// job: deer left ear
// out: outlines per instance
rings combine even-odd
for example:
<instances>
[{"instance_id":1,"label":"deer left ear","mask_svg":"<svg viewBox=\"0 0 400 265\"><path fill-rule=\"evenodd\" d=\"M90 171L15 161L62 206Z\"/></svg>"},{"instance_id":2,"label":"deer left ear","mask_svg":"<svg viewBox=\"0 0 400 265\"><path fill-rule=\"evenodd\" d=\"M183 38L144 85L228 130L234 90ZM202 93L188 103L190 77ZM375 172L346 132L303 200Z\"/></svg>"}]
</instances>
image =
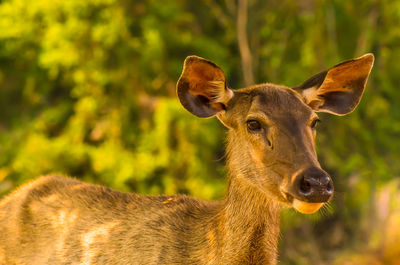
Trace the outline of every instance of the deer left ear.
<instances>
[{"instance_id":1,"label":"deer left ear","mask_svg":"<svg viewBox=\"0 0 400 265\"><path fill-rule=\"evenodd\" d=\"M224 71L212 62L197 56L188 56L185 61L182 74L177 84L177 93L181 103L188 111L197 116L202 118L211 117L221 113L226 110L227 104L234 95L233 91L227 86Z\"/></svg>"},{"instance_id":2,"label":"deer left ear","mask_svg":"<svg viewBox=\"0 0 400 265\"><path fill-rule=\"evenodd\" d=\"M309 79L301 85L292 89L299 92L303 97L306 103L313 109L318 112L325 112L337 115L345 115L353 111L360 101L363 93L370 73L374 62L374 55L370 53L358 58L344 62L314 76Z\"/></svg>"}]
</instances>

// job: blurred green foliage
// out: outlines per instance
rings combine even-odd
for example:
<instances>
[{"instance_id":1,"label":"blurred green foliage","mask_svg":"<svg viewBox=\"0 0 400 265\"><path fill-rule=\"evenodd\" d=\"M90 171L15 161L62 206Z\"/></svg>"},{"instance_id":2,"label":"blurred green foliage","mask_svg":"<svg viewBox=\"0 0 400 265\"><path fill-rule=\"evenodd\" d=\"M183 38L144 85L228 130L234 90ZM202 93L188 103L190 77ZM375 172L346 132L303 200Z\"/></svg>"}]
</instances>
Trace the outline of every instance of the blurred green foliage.
<instances>
[{"instance_id":1,"label":"blurred green foliage","mask_svg":"<svg viewBox=\"0 0 400 265\"><path fill-rule=\"evenodd\" d=\"M72 0L1 0L0 8L0 195L22 183L43 174L58 172L125 191L156 194L165 193L186 193L206 199L222 198L224 191L224 129L215 119L200 120L187 113L179 104L175 94L175 87L185 56L194 54L210 59L223 68L232 87L237 88L244 86L240 54L237 42L237 2L233 0L164 1L88 0L84 1ZM305 217L288 210L283 212L282 228L284 233L281 254L282 264L331 264L335 258L356 262L347 264L367 264L345 253L362 253L377 249L385 240L374 237L385 226L375 226L375 213L388 205L376 205L376 197L384 190L398 190L399 183L393 180L400 176L400 89L400 63L400 2L384 0L344 1L303 0L263 1L250 0L248 6L248 35L255 81L281 83L290 86L298 85L312 75L342 61L370 52L375 54L376 62L363 99L357 110L347 117L335 117L323 114L318 139L320 162L335 178L336 197L324 214ZM369 264L396 264L382 258L374 263Z\"/></svg>"}]
</instances>

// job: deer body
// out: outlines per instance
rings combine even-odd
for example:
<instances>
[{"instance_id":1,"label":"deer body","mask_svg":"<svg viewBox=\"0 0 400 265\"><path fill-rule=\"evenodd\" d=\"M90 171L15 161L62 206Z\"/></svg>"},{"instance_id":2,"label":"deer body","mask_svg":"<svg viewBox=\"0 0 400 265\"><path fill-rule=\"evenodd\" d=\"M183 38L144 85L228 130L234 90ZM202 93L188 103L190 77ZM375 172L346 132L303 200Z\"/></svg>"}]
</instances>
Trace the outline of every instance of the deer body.
<instances>
[{"instance_id":1,"label":"deer body","mask_svg":"<svg viewBox=\"0 0 400 265\"><path fill-rule=\"evenodd\" d=\"M177 86L179 98L183 106L196 116L205 117L216 116L229 129L227 150L228 180L227 194L222 202L206 202L182 195L168 196L150 196L122 193L101 186L88 184L69 178L54 176L42 177L16 190L0 202L0 264L168 264L265 264L276 265L280 205L290 206L303 213L313 213L333 196L333 184L328 174L320 168L314 146L316 113L320 111L340 115L350 113L359 102L373 63L373 56L369 54L357 59L345 62L315 76L296 88L291 88L269 84L264 84L233 91L226 84L225 77L221 69L210 61L194 56L186 58L184 69Z\"/></svg>"},{"instance_id":2,"label":"deer body","mask_svg":"<svg viewBox=\"0 0 400 265\"><path fill-rule=\"evenodd\" d=\"M199 201L184 195L170 196L142 196L117 192L101 186L88 184L68 178L56 176L45 176L34 181L3 200L0 205L0 264L273 264L276 257L276 244L278 232L279 226L279 205L272 207L267 203L263 209L253 209L258 202L251 203L248 198L237 198L238 194L230 200L241 199L240 208L244 212L232 212L228 200L222 203ZM260 217L273 216L268 224L259 218L244 219L243 214L253 217L257 210ZM255 199L260 199L254 194Z\"/></svg>"}]
</instances>

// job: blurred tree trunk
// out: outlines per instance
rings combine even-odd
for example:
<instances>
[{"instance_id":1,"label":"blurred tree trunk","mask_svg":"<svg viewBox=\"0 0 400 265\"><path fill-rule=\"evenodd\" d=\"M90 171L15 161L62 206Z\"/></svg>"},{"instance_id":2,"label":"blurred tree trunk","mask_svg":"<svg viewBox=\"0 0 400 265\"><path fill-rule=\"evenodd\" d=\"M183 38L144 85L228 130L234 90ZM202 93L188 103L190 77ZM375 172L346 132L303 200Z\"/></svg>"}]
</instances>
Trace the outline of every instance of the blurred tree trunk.
<instances>
[{"instance_id":1,"label":"blurred tree trunk","mask_svg":"<svg viewBox=\"0 0 400 265\"><path fill-rule=\"evenodd\" d=\"M248 0L238 0L237 17L237 36L241 59L242 68L245 85L248 86L254 84L254 78L252 64L252 58L248 42L247 35L247 16Z\"/></svg>"}]
</instances>

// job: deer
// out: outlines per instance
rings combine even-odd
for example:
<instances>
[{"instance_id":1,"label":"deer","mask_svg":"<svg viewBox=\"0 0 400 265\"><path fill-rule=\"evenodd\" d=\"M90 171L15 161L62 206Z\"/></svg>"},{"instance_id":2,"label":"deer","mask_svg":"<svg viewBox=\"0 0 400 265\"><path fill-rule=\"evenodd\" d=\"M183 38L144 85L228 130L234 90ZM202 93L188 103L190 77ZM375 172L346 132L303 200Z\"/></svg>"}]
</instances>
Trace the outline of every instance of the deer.
<instances>
[{"instance_id":1,"label":"deer","mask_svg":"<svg viewBox=\"0 0 400 265\"><path fill-rule=\"evenodd\" d=\"M226 160L228 180L226 195L221 201L204 201L185 195L169 195L153 196L119 192L100 185L88 184L73 178L54 175L42 176L24 185L1 200L0 205L0 264L131 264L135 265L166 264L230 265L239 264L277 264L277 251L281 208L293 208L300 213L309 214L316 212L333 197L334 187L332 179L319 163L315 149L316 127L319 120L317 113L323 112L341 116L352 112L360 102L374 61L374 54L366 54L358 58L341 63L313 76L302 84L293 88L267 83L234 90L229 87L223 70L211 61L195 56L186 57L182 73L177 83L177 95L184 108L196 116L202 118L217 117L227 129L227 156Z\"/></svg>"}]
</instances>

